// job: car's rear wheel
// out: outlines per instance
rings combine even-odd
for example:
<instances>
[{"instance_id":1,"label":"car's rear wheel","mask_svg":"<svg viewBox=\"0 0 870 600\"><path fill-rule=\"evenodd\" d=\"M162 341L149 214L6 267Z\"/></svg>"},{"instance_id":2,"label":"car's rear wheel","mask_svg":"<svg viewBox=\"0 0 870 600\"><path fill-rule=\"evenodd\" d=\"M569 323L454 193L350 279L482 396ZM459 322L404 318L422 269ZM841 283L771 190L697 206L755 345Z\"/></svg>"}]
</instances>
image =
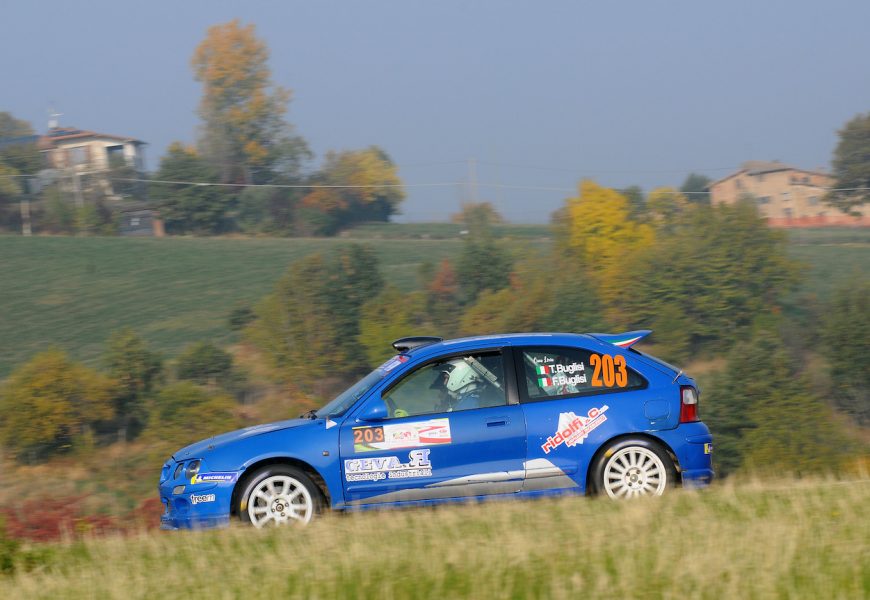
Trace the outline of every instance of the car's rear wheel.
<instances>
[{"instance_id":1,"label":"car's rear wheel","mask_svg":"<svg viewBox=\"0 0 870 600\"><path fill-rule=\"evenodd\" d=\"M322 496L318 488L302 470L292 466L276 464L266 466L252 474L246 481L239 497L238 514L241 520L260 528L269 526L292 525L306 525L322 506Z\"/></svg>"},{"instance_id":2,"label":"car's rear wheel","mask_svg":"<svg viewBox=\"0 0 870 600\"><path fill-rule=\"evenodd\" d=\"M670 487L674 486L676 479L676 470L672 460L659 445L649 440L639 438L622 440L613 445L598 457L593 472L594 489L600 493L605 493L611 498L617 499L661 495Z\"/></svg>"}]
</instances>

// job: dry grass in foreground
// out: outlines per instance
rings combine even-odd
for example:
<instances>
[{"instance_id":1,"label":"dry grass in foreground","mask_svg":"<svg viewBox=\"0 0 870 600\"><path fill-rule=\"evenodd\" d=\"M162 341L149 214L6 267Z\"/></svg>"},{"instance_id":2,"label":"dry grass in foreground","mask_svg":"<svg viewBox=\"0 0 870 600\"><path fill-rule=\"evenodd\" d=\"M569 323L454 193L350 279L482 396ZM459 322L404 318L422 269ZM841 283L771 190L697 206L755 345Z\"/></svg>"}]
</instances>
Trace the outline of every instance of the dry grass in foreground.
<instances>
[{"instance_id":1,"label":"dry grass in foreground","mask_svg":"<svg viewBox=\"0 0 870 600\"><path fill-rule=\"evenodd\" d=\"M663 498L625 503L570 497L552 500L502 502L348 515L329 515L303 530L258 531L240 528L213 532L153 533L125 538L105 538L53 546L42 567L0 578L0 598L152 598L170 594L222 598L463 598L870 598L870 520L868 516L870 481L781 481L769 484L722 485L703 492L678 491Z\"/></svg>"}]
</instances>

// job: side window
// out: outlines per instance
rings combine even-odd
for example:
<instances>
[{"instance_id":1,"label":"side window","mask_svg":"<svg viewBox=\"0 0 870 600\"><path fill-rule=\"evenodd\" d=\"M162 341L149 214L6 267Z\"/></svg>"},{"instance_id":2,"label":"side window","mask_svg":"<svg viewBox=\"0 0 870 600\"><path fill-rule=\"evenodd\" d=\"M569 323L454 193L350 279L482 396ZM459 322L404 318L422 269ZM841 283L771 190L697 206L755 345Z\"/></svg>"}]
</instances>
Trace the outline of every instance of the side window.
<instances>
[{"instance_id":1,"label":"side window","mask_svg":"<svg viewBox=\"0 0 870 600\"><path fill-rule=\"evenodd\" d=\"M614 390L618 391L644 388L647 382L637 373L628 367L624 356L617 354L596 353L584 349L565 347L520 348L520 351L526 394L530 400L543 399L563 396Z\"/></svg>"},{"instance_id":2,"label":"side window","mask_svg":"<svg viewBox=\"0 0 870 600\"><path fill-rule=\"evenodd\" d=\"M407 375L382 396L392 418L456 411L503 405L507 403L503 358L501 352L489 352L452 357L425 365Z\"/></svg>"}]
</instances>

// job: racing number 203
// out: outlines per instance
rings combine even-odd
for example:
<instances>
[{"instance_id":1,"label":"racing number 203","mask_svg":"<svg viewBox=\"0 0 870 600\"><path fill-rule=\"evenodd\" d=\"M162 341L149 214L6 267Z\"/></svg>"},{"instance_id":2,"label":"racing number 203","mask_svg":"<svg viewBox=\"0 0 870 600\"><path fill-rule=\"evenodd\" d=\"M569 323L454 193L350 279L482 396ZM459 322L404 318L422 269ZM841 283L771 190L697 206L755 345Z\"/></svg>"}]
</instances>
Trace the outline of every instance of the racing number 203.
<instances>
[{"instance_id":1,"label":"racing number 203","mask_svg":"<svg viewBox=\"0 0 870 600\"><path fill-rule=\"evenodd\" d=\"M367 427L365 428L357 428L353 429L354 440L354 444L362 444L385 441L383 427Z\"/></svg>"},{"instance_id":2,"label":"racing number 203","mask_svg":"<svg viewBox=\"0 0 870 600\"><path fill-rule=\"evenodd\" d=\"M594 369L591 381L592 387L626 387L628 383L628 376L625 357L620 355L615 356L592 354L589 359L590 364Z\"/></svg>"}]
</instances>

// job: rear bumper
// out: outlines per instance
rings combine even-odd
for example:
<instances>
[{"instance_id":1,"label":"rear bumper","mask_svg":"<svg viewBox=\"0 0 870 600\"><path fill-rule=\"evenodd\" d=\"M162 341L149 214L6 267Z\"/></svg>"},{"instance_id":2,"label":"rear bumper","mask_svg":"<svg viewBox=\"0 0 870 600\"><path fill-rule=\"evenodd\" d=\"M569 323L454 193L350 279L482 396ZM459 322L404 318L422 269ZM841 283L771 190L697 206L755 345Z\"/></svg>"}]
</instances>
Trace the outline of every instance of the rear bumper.
<instances>
[{"instance_id":1,"label":"rear bumper","mask_svg":"<svg viewBox=\"0 0 870 600\"><path fill-rule=\"evenodd\" d=\"M669 445L676 455L679 466L682 483L684 487L693 488L705 487L713 481L715 475L712 465L713 439L706 425L700 422L680 424L676 429L656 433Z\"/></svg>"}]
</instances>

